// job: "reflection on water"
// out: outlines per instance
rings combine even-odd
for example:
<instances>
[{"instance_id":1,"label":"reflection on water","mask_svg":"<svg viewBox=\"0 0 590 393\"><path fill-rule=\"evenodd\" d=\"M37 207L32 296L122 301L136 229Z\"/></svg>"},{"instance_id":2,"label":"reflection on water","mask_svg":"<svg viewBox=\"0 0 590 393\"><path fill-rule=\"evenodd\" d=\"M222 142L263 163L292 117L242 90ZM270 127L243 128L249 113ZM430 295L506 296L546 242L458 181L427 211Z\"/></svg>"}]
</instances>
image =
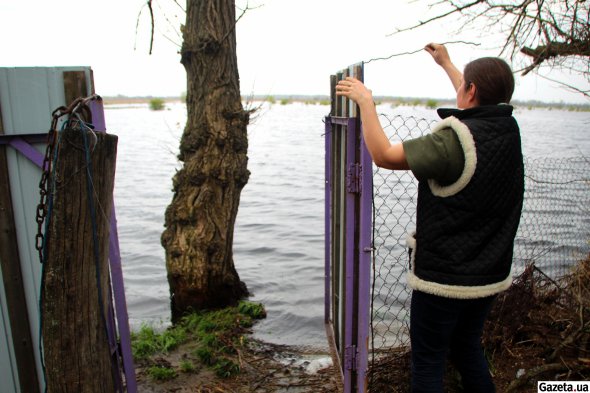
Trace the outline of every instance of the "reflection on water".
<instances>
[{"instance_id":1,"label":"reflection on water","mask_svg":"<svg viewBox=\"0 0 590 393\"><path fill-rule=\"evenodd\" d=\"M255 334L260 338L277 344L297 344L320 348L327 347L323 323L324 229L324 126L321 119L329 112L328 106L293 104L263 106L255 122L249 126L249 168L252 174L242 194L236 226L234 249L235 266L254 297L250 300L264 302L269 316L255 327ZM184 104L171 104L166 111L155 112L142 105L121 107L109 106L105 112L109 132L119 136L115 199L127 300L132 328L138 328L141 323L167 324L169 320L169 296L163 249L160 244L165 209L171 200L171 178L180 165L176 158L180 138L186 118ZM542 157L556 154L573 156L589 151L590 114L540 110L531 111L526 110L515 113L521 124L525 155ZM421 108L400 108L399 114L434 119L434 112ZM555 211L544 214L560 214L566 207L555 207ZM379 106L381 112L392 112L389 107Z\"/></svg>"}]
</instances>

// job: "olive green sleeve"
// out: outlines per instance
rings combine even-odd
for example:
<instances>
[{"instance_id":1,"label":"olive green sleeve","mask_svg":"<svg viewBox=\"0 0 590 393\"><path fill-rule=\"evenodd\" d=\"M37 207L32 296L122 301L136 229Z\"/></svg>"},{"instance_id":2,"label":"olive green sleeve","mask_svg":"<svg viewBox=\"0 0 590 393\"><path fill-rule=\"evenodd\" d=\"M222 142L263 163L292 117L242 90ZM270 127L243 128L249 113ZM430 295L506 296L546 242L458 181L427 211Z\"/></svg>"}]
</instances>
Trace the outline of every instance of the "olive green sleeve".
<instances>
[{"instance_id":1,"label":"olive green sleeve","mask_svg":"<svg viewBox=\"0 0 590 393\"><path fill-rule=\"evenodd\" d=\"M403 142L403 146L406 159L411 170L417 179L421 181L429 179L433 179L442 185L449 185L456 181L460 176L464 168L465 159L463 150L456 134L452 129L447 128L440 131L417 138Z\"/></svg>"}]
</instances>

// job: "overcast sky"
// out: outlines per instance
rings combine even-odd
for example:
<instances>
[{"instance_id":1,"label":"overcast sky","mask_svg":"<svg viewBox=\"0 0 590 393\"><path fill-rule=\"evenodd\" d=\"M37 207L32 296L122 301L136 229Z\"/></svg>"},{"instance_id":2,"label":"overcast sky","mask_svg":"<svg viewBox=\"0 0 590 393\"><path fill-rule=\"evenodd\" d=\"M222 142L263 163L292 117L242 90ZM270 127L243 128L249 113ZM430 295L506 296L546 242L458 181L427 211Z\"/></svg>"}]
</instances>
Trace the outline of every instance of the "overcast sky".
<instances>
[{"instance_id":1,"label":"overcast sky","mask_svg":"<svg viewBox=\"0 0 590 393\"><path fill-rule=\"evenodd\" d=\"M150 23L145 0L0 0L0 67L89 65L94 71L97 94L106 95L129 95L177 96L186 90L186 74L180 62L178 25L184 21L184 11L172 0L153 0L156 15L156 34L153 54L148 56ZM387 37L396 28L418 20L426 12L419 2L406 0L250 0L250 7L260 6L251 10L239 21L237 29L238 59L242 94L280 95L287 94L329 94L329 75L351 64L397 53L416 51L429 42L449 42L457 39L452 34L452 26L436 26L431 29ZM395 58L385 61L375 61L365 65L365 81L376 95L446 98L455 97L450 82L425 51ZM589 102L579 94L569 92L533 74L523 78L517 77L517 88L514 98L522 100L536 99L551 102ZM449 44L448 48L455 63L461 68L467 62L478 57L498 55L498 51L486 45ZM473 37L469 41L480 44L479 37ZM245 1L237 0L238 6L245 6ZM178 0L181 6L185 6L185 0Z\"/></svg>"}]
</instances>

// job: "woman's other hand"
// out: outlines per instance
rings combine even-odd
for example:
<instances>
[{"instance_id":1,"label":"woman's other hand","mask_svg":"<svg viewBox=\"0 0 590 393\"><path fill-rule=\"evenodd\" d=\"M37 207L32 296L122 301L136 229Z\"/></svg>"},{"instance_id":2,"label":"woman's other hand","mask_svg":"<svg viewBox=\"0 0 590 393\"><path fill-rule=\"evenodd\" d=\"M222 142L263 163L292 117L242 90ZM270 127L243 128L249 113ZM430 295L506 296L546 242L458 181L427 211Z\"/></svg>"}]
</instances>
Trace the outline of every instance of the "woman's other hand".
<instances>
[{"instance_id":1,"label":"woman's other hand","mask_svg":"<svg viewBox=\"0 0 590 393\"><path fill-rule=\"evenodd\" d=\"M367 88L362 82L355 78L351 77L347 77L347 78L338 82L336 86L336 96L344 96L352 100L360 106L366 103L373 103L372 91Z\"/></svg>"}]
</instances>

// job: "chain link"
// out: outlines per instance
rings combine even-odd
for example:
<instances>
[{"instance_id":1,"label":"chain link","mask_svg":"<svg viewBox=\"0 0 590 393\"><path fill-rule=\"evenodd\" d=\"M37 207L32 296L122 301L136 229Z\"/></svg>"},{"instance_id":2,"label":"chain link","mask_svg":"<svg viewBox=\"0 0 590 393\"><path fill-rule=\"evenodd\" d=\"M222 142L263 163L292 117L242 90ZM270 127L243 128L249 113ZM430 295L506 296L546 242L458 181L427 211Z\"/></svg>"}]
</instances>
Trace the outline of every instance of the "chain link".
<instances>
[{"instance_id":1,"label":"chain link","mask_svg":"<svg viewBox=\"0 0 590 393\"><path fill-rule=\"evenodd\" d=\"M39 260L42 264L44 260L43 250L44 250L45 237L43 231L43 225L47 216L48 210L47 202L49 194L52 192L51 185L48 181L50 177L53 153L55 146L55 136L57 132L56 128L57 124L57 117L54 117L52 124L52 128L48 131L47 140L47 144L42 166L42 175L39 185L40 201L36 210L36 221L38 226L35 243L35 247L39 254Z\"/></svg>"},{"instance_id":2,"label":"chain link","mask_svg":"<svg viewBox=\"0 0 590 393\"><path fill-rule=\"evenodd\" d=\"M76 99L67 107L61 106L54 110L52 114L52 121L50 129L47 136L47 144L42 166L42 174L39 187L40 200L36 211L37 233L35 239L35 247L39 254L39 259L42 264L44 261L44 251L46 240L46 235L43 231L43 225L47 217L48 211L48 201L50 196L53 191L51 182L50 181L52 168L52 164L58 131L58 121L62 116L76 113L80 114L90 122L92 118L91 111L87 104L93 100L101 100L100 96L96 95L92 95L84 98L82 97Z\"/></svg>"}]
</instances>

